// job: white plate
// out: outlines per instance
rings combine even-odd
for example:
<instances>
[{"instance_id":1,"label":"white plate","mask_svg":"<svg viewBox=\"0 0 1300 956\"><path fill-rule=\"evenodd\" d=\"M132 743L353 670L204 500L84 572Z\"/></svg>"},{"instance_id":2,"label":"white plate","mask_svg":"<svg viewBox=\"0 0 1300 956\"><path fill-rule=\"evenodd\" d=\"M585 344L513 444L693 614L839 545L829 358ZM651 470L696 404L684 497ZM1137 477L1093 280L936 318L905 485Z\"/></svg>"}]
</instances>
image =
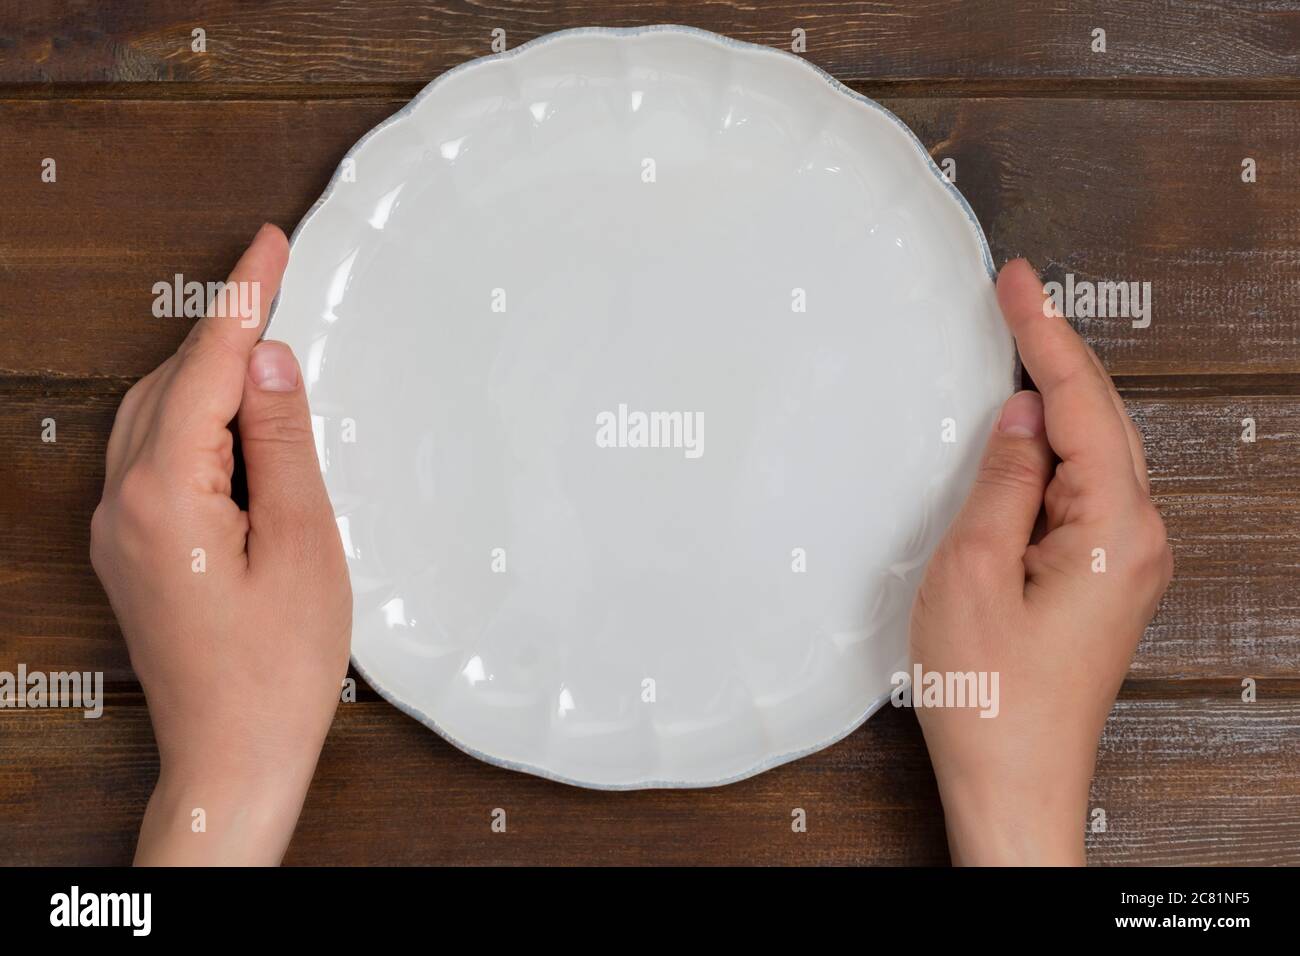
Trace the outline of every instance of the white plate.
<instances>
[{"instance_id":1,"label":"white plate","mask_svg":"<svg viewBox=\"0 0 1300 956\"><path fill-rule=\"evenodd\" d=\"M480 759L571 783L606 788L709 786L736 780L825 746L852 730L889 697L891 674L905 667L909 607L927 557L964 494L998 405L1011 393L1013 348L996 311L988 249L973 213L900 120L795 56L690 29L568 30L451 70L356 145L299 229L269 335L290 342L304 365L323 470L348 555L355 597L353 663L382 696ZM637 447L636 413L683 413L660 420L651 447Z\"/></svg>"}]
</instances>

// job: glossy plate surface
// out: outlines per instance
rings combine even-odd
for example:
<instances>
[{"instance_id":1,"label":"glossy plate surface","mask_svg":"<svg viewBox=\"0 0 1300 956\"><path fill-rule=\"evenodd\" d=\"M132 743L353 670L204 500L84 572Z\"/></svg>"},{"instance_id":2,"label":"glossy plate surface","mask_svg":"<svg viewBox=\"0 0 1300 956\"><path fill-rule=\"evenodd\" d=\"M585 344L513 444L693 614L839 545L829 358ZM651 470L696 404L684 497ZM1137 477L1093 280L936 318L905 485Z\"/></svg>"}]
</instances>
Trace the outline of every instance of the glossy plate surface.
<instances>
[{"instance_id":1,"label":"glossy plate surface","mask_svg":"<svg viewBox=\"0 0 1300 956\"><path fill-rule=\"evenodd\" d=\"M590 787L705 786L739 779L834 742L888 699L891 674L905 667L908 610L927 557L969 486L985 434L1012 385L1013 348L998 316L984 237L968 208L899 120L798 58L686 28L565 31L450 71L358 144L299 229L268 335L289 342L304 365L322 467L350 563L355 599L353 662L382 695L478 758Z\"/></svg>"}]
</instances>

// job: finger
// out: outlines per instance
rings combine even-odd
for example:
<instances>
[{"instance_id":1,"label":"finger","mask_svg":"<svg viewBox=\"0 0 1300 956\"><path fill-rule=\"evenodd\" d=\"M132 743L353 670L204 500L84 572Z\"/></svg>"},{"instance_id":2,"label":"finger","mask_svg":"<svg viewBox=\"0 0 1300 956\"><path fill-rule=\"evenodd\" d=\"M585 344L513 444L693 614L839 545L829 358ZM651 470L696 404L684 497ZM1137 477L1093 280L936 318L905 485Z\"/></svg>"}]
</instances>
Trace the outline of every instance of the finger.
<instances>
[{"instance_id":1,"label":"finger","mask_svg":"<svg viewBox=\"0 0 1300 956\"><path fill-rule=\"evenodd\" d=\"M948 533L957 553L992 554L1009 565L1020 561L1030 541L1042 503L1044 489L1052 471L1053 457L1046 435L1043 404L1040 395L1031 391L1021 391L1012 396L1004 405L996 427L989 440L972 490Z\"/></svg>"},{"instance_id":2,"label":"finger","mask_svg":"<svg viewBox=\"0 0 1300 956\"><path fill-rule=\"evenodd\" d=\"M997 289L1003 315L1015 338L1023 361L1043 397L1047 438L1056 454L1084 479L1083 486L1093 495L1110 496L1135 489L1136 471L1123 421L1109 394L1109 385L1094 363L1083 340L1053 307L1032 267L1022 259L1007 264L999 275Z\"/></svg>"},{"instance_id":3,"label":"finger","mask_svg":"<svg viewBox=\"0 0 1300 956\"><path fill-rule=\"evenodd\" d=\"M235 417L241 403L250 354L259 338L288 261L288 243L281 229L268 223L260 229L211 304L205 317L197 322L178 352L178 366L172 382L167 407L182 428L194 418L223 427Z\"/></svg>"},{"instance_id":4,"label":"finger","mask_svg":"<svg viewBox=\"0 0 1300 956\"><path fill-rule=\"evenodd\" d=\"M120 481L126 466L135 459L141 435L147 428L152 415L160 376L164 374L169 358L161 365L140 379L126 392L116 411L105 452L105 488L115 487Z\"/></svg>"},{"instance_id":5,"label":"finger","mask_svg":"<svg viewBox=\"0 0 1300 956\"><path fill-rule=\"evenodd\" d=\"M337 528L320 472L308 404L297 361L287 344L268 340L257 345L251 355L237 419L247 478L250 528L247 547L249 567L253 572L269 558L286 560L299 567L318 558L326 548L341 548Z\"/></svg>"},{"instance_id":6,"label":"finger","mask_svg":"<svg viewBox=\"0 0 1300 956\"><path fill-rule=\"evenodd\" d=\"M1137 479L1144 492L1150 494L1149 478L1142 437L1128 413L1126 407L1109 374L1094 350L1085 343L1090 357L1106 384L1114 406L1124 426Z\"/></svg>"}]
</instances>

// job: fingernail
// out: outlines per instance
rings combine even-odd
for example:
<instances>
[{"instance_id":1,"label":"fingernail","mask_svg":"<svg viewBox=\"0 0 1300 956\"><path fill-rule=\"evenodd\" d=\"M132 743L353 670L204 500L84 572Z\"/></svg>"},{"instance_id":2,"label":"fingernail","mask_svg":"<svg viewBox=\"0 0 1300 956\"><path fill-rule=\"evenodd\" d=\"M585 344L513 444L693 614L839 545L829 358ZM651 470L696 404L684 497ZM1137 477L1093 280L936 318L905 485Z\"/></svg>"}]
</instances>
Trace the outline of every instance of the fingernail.
<instances>
[{"instance_id":1,"label":"fingernail","mask_svg":"<svg viewBox=\"0 0 1300 956\"><path fill-rule=\"evenodd\" d=\"M1003 434L1018 437L1032 438L1042 434L1044 429L1044 414L1041 396L1036 392L1027 390L1016 393L1004 405L996 429Z\"/></svg>"},{"instance_id":2,"label":"fingernail","mask_svg":"<svg viewBox=\"0 0 1300 956\"><path fill-rule=\"evenodd\" d=\"M297 388L299 375L297 362L290 348L282 342L272 341L263 341L254 348L250 360L249 373L254 383L262 390L276 392L292 391Z\"/></svg>"}]
</instances>

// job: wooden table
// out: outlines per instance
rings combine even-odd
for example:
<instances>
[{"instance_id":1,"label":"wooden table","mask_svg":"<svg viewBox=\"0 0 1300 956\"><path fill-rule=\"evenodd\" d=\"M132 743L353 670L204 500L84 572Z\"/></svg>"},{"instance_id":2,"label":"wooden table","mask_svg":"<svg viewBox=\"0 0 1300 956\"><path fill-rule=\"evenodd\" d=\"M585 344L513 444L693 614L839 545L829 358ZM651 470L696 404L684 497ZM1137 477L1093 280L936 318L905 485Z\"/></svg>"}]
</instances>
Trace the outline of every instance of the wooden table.
<instances>
[{"instance_id":1,"label":"wooden table","mask_svg":"<svg viewBox=\"0 0 1300 956\"><path fill-rule=\"evenodd\" d=\"M104 447L120 395L178 345L187 322L151 316L152 283L172 275L219 280L264 219L291 229L321 191L347 147L448 67L488 52L494 28L512 45L565 26L682 22L787 49L794 29L807 31L807 58L900 114L939 160L955 159L957 182L985 225L997 262L1023 253L1051 278L1151 281L1154 321L1143 330L1122 319L1077 320L1114 375L1147 443L1154 490L1176 550L1177 576L1141 647L1106 730L1091 806L1105 810L1106 830L1087 835L1093 863L1300 863L1300 78L1300 4L1293 2L860 2L675 3L423 0L103 3L44 0L0 9L0 670L103 670L110 694L101 720L64 710L0 710L0 863L127 863L157 765L147 713L112 614L87 560L89 518L99 495ZM889 708L833 748L735 785L710 791L607 794L569 788L474 762L364 689L358 702L341 706L288 859L290 863L941 863L948 859L936 789L914 717ZM491 833L491 812L507 809L508 833ZM791 832L793 807L806 809L808 833ZM42 159L56 159L57 182L42 182ZM45 418L57 420L57 443L40 440ZM1243 442L1243 418L1256 420L1256 441ZM1094 51L1094 28L1105 29L1106 52ZM204 30L206 51L192 50L194 29ZM1255 182L1242 181L1245 159L1254 159ZM1255 681L1255 702L1243 701L1244 679Z\"/></svg>"}]
</instances>

